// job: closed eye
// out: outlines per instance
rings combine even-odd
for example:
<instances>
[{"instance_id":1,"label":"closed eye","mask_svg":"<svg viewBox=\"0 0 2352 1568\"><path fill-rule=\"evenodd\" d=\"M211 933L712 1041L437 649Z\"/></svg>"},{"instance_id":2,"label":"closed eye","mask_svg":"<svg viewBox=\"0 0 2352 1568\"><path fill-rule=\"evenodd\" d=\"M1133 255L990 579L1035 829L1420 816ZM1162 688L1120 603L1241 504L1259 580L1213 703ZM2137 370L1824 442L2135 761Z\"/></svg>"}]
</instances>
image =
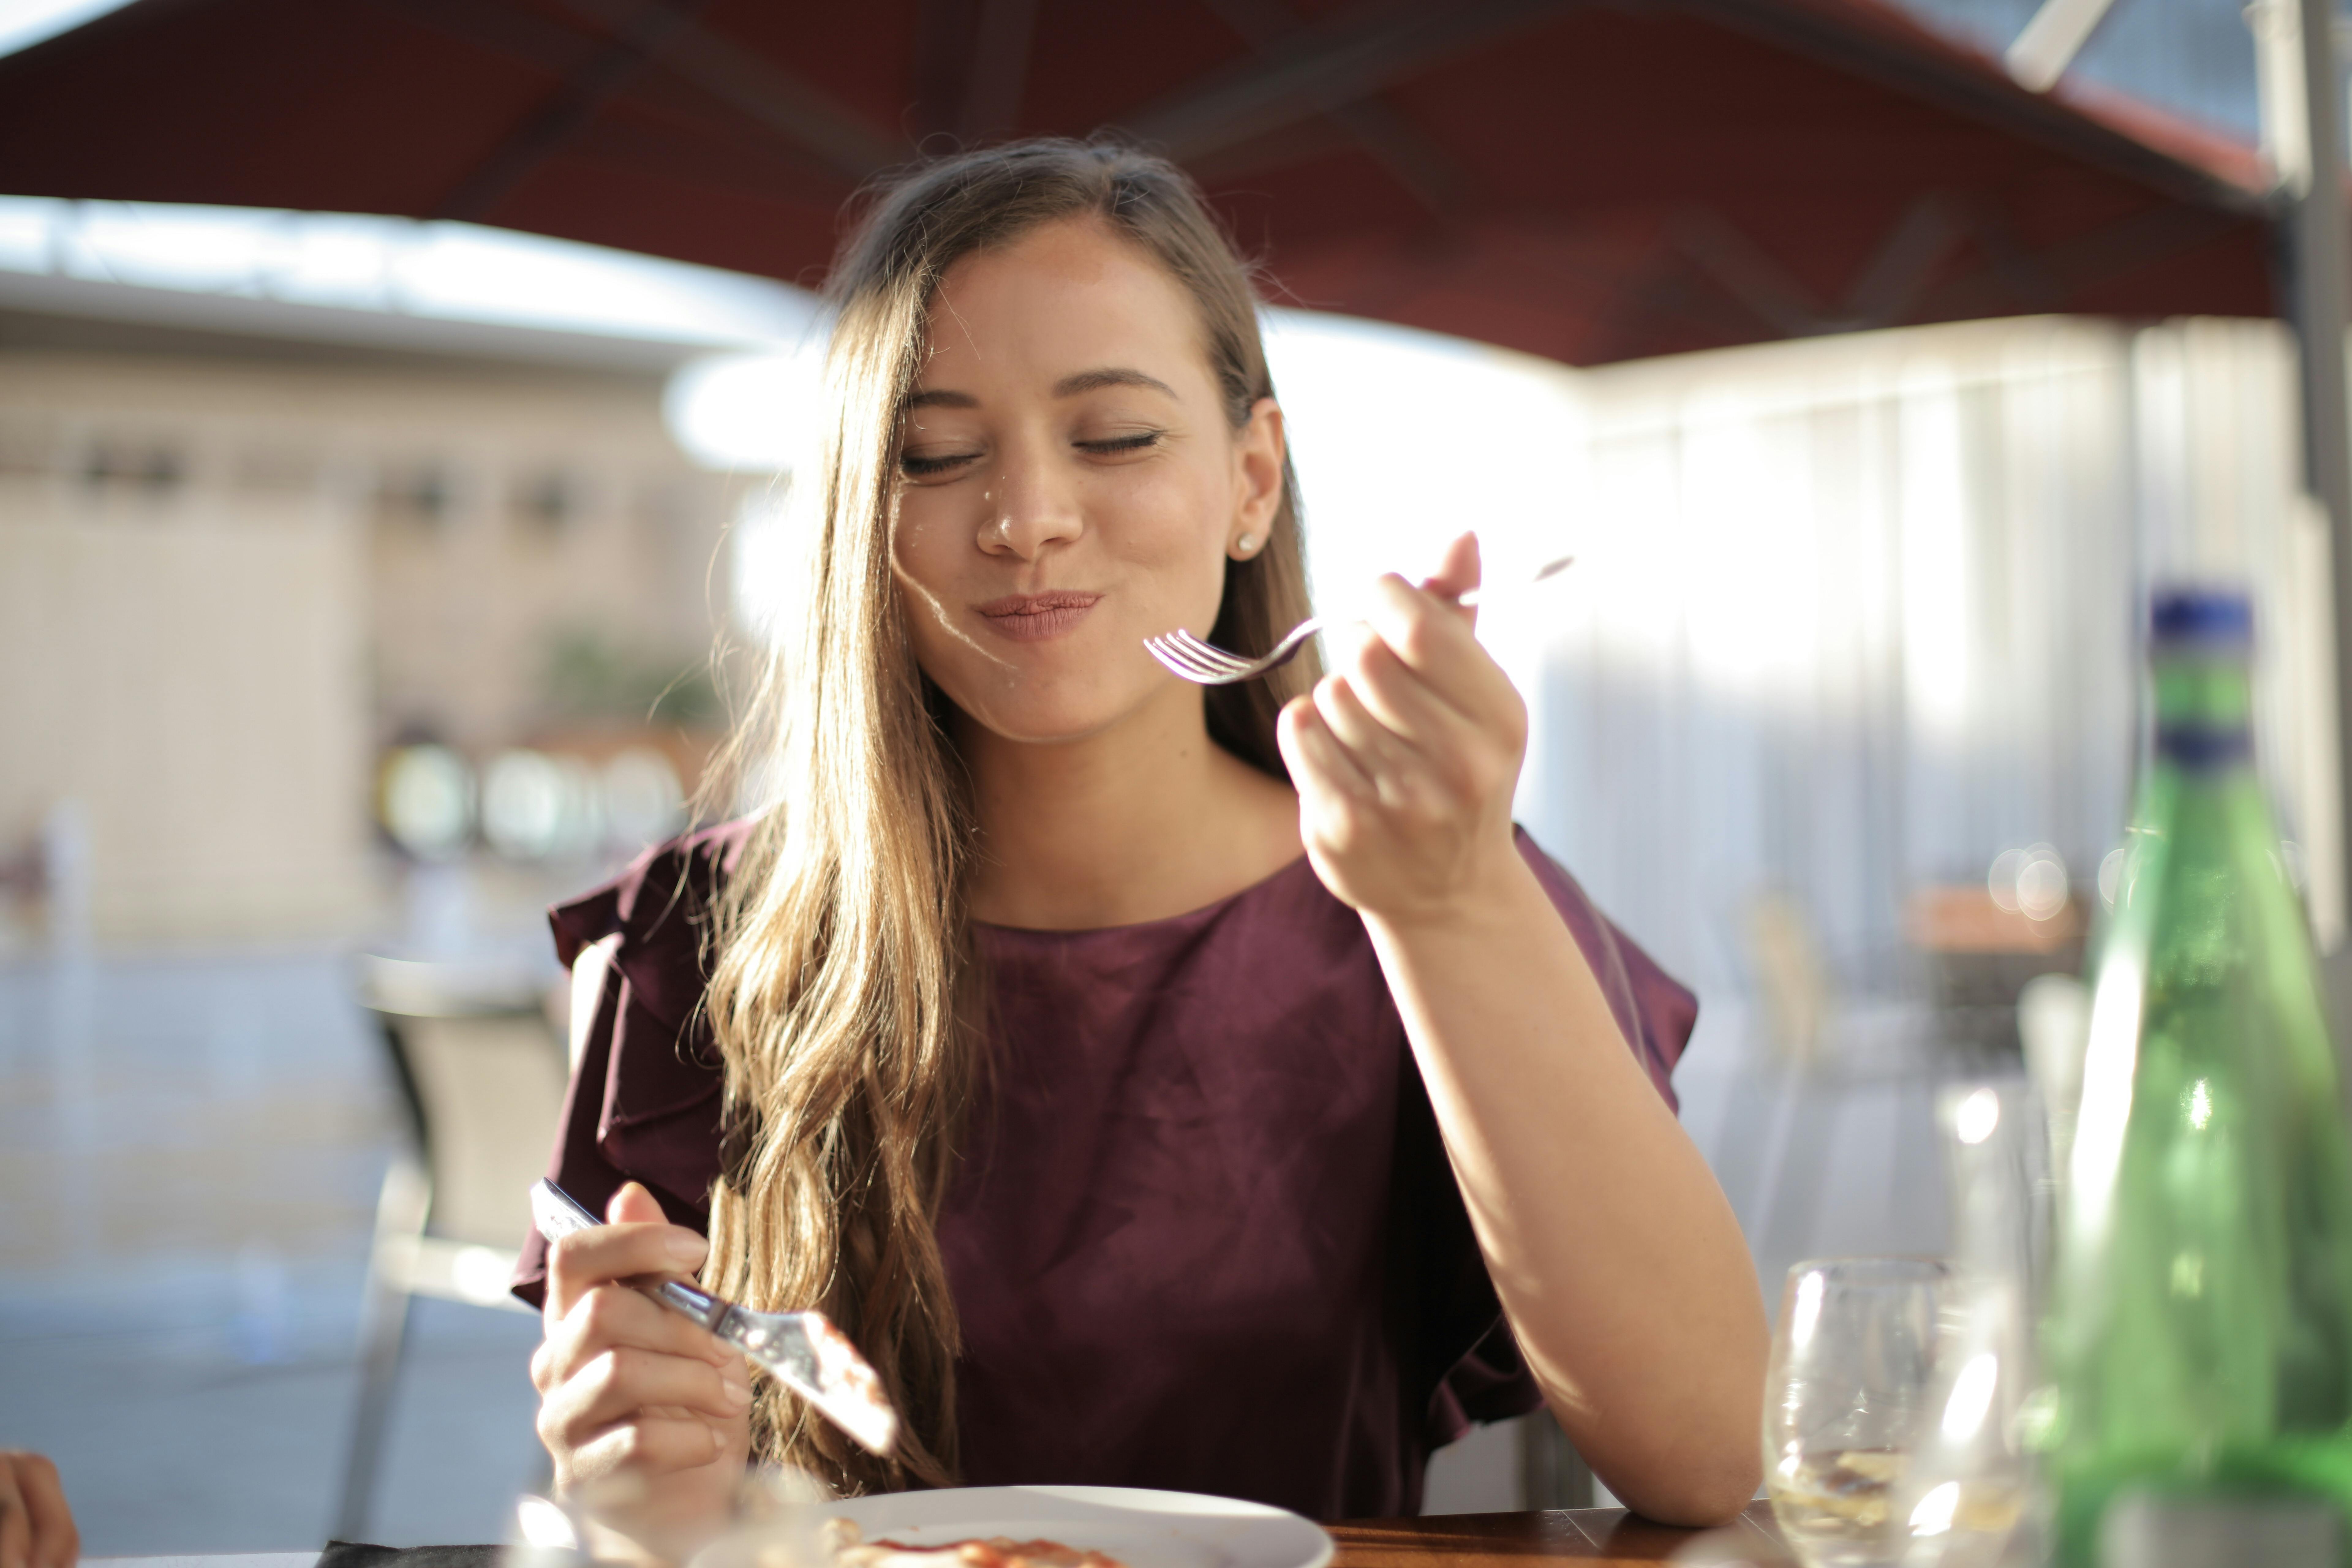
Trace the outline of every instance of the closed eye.
<instances>
[{"instance_id":1,"label":"closed eye","mask_svg":"<svg viewBox=\"0 0 2352 1568\"><path fill-rule=\"evenodd\" d=\"M1112 456L1142 450L1158 445L1163 433L1157 431L1147 431L1134 435L1074 443L1082 450L1099 455Z\"/></svg>"},{"instance_id":2,"label":"closed eye","mask_svg":"<svg viewBox=\"0 0 2352 1568\"><path fill-rule=\"evenodd\" d=\"M978 453L954 453L937 456L919 456L913 454L902 454L900 459L902 471L910 477L921 478L938 476L977 459Z\"/></svg>"}]
</instances>

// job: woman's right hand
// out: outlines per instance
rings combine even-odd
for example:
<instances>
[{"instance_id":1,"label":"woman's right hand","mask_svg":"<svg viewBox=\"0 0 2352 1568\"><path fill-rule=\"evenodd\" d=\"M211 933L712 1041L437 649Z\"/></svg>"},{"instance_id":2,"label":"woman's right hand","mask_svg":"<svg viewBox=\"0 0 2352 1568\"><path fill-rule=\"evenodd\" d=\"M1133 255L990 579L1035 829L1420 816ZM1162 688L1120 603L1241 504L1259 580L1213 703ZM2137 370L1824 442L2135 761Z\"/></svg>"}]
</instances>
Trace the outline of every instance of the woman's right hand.
<instances>
[{"instance_id":1,"label":"woman's right hand","mask_svg":"<svg viewBox=\"0 0 2352 1568\"><path fill-rule=\"evenodd\" d=\"M671 1561L725 1518L745 1475L749 1454L750 1367L700 1327L625 1282L647 1277L692 1277L708 1249L695 1231L666 1223L658 1202L643 1186L630 1182L611 1200L607 1225L562 1237L549 1247L543 1342L531 1359L531 1376L541 1396L537 1432L553 1459L556 1488L625 1542Z\"/></svg>"}]
</instances>

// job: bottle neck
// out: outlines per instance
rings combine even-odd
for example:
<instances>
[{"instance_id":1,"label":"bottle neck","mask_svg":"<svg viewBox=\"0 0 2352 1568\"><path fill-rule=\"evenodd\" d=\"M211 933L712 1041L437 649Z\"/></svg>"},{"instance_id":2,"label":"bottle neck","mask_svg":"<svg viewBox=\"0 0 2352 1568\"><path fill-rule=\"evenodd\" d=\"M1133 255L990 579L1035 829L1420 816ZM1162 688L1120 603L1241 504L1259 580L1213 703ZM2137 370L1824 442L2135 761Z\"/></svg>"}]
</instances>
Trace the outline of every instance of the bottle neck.
<instances>
[{"instance_id":1,"label":"bottle neck","mask_svg":"<svg viewBox=\"0 0 2352 1568\"><path fill-rule=\"evenodd\" d=\"M2159 759L2198 770L2242 764L2250 760L2252 749L2252 689L2248 660L2243 649L2158 650L2151 658L2156 711L2156 750Z\"/></svg>"}]
</instances>

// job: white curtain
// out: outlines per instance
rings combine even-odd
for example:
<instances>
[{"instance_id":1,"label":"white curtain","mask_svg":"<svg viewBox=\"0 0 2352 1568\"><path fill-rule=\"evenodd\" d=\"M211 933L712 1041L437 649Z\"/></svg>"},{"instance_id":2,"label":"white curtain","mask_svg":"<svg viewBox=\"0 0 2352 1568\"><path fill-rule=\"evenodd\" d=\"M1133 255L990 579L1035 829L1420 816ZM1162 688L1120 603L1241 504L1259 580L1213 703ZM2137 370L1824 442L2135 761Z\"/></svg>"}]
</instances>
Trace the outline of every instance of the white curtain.
<instances>
[{"instance_id":1,"label":"white curtain","mask_svg":"<svg viewBox=\"0 0 2352 1568\"><path fill-rule=\"evenodd\" d=\"M1575 525L1579 590L1538 637L1528 688L1539 724L1521 802L1526 819L1661 958L1709 995L1735 1000L1748 991L1738 934L1742 902L1769 889L1807 911L1842 988L1865 997L1900 987L1904 900L1922 886L1979 881L2003 848L2049 842L2082 888L2119 837L2140 731L2138 626L2151 584L2191 577L2248 584L2259 605L2263 755L2287 833L2331 848L2306 858L2326 879L2335 841L2324 535L2298 490L2291 342L2272 323L2188 321L2145 329L2038 318L1825 339L1582 373L1584 489Z\"/></svg>"}]
</instances>

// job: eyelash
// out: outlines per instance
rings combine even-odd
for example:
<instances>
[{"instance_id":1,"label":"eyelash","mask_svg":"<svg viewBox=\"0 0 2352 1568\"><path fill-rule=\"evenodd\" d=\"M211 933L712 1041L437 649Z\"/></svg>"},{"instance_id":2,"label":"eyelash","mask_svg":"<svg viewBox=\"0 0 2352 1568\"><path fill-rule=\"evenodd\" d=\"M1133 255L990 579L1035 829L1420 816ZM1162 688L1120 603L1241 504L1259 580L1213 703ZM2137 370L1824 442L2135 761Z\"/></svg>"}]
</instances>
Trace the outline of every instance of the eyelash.
<instances>
[{"instance_id":1,"label":"eyelash","mask_svg":"<svg viewBox=\"0 0 2352 1568\"><path fill-rule=\"evenodd\" d=\"M1147 431L1129 436L1090 442L1076 443L1082 449L1096 453L1113 454L1143 449L1156 445L1161 437L1161 431Z\"/></svg>"},{"instance_id":2,"label":"eyelash","mask_svg":"<svg viewBox=\"0 0 2352 1568\"><path fill-rule=\"evenodd\" d=\"M1116 455L1145 449L1157 445L1163 432L1148 431L1134 435L1095 441L1074 443L1082 450L1097 455ZM971 461L975 454L956 454L939 458L927 458L903 454L900 460L903 470L911 477L930 477L944 473L960 465Z\"/></svg>"}]
</instances>

